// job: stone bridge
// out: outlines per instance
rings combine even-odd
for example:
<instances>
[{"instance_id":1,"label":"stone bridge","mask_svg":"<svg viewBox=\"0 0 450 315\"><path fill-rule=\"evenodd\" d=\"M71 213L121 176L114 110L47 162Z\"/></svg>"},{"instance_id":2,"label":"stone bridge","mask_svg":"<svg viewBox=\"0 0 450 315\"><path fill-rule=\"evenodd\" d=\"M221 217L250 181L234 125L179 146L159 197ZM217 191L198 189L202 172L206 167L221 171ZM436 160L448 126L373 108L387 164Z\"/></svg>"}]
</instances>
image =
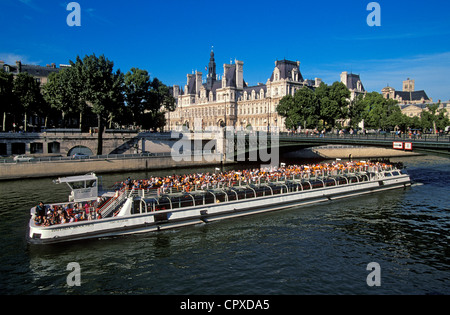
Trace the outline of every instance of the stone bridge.
<instances>
[{"instance_id":1,"label":"stone bridge","mask_svg":"<svg viewBox=\"0 0 450 315\"><path fill-rule=\"evenodd\" d=\"M7 156L26 154L24 155L38 156L55 155L70 156L76 153L84 153L88 155L95 155L97 151L98 141L96 133L82 133L78 131L68 131L63 131L35 133L0 133L0 155ZM132 132L108 131L103 134L103 154L123 154L149 152L156 153L163 153L170 152L172 145L178 139L171 139L170 134L142 133Z\"/></svg>"},{"instance_id":2,"label":"stone bridge","mask_svg":"<svg viewBox=\"0 0 450 315\"><path fill-rule=\"evenodd\" d=\"M393 148L394 142L402 145L402 149L424 150L450 154L450 135L423 135L419 138L406 136L400 137L390 134L356 135L341 135L327 134L323 136L316 135L290 134L281 133L267 134L263 132L246 133L226 132L221 131L210 133L206 132L184 133L142 133L122 131L106 131L103 136L103 154L157 153L170 153L173 148L179 151L194 153L209 151L225 155L223 159L241 161L244 154L247 160L255 151L272 150L280 150L280 152L293 151L303 148L332 144L366 146ZM79 152L94 156L97 151L97 134L82 133L77 130L64 130L64 132L59 131L38 133L0 133L0 155L7 156L23 154L35 156L56 155L69 156ZM240 155L241 159L237 159Z\"/></svg>"}]
</instances>

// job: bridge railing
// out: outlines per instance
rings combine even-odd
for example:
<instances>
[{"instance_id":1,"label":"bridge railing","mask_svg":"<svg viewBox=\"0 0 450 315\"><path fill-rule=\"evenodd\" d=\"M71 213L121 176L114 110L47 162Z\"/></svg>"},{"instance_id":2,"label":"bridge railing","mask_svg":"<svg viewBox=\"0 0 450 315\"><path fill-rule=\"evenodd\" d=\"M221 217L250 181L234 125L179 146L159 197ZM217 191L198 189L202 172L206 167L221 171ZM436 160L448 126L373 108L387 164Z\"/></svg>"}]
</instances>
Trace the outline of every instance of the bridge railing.
<instances>
[{"instance_id":1,"label":"bridge railing","mask_svg":"<svg viewBox=\"0 0 450 315\"><path fill-rule=\"evenodd\" d=\"M126 154L116 154L98 155L78 157L78 158L58 156L48 157L34 157L31 155L26 155L33 158L29 161L23 161L17 162L12 159L14 158L6 158L0 159L0 164L14 164L18 163L21 164L45 162L61 162L65 161L76 162L80 162L101 160L124 159L150 158L173 157L172 152L163 152L159 153L148 153ZM204 151L190 151L183 153L186 155L181 155L179 156L194 157L196 153L199 156L209 156L216 157L218 153L210 150Z\"/></svg>"},{"instance_id":2,"label":"bridge railing","mask_svg":"<svg viewBox=\"0 0 450 315\"><path fill-rule=\"evenodd\" d=\"M149 153L127 154L114 154L98 155L78 157L55 156L49 157L33 157L31 161L26 161L17 162L10 158L0 159L0 163L20 163L20 164L24 163L47 162L51 162L66 161L77 162L90 161L110 159L123 159L130 158L128 159L136 158L140 158L147 157L151 158L171 156L171 152L163 152L161 153ZM28 157L32 157L32 155L27 155Z\"/></svg>"},{"instance_id":3,"label":"bridge railing","mask_svg":"<svg viewBox=\"0 0 450 315\"><path fill-rule=\"evenodd\" d=\"M356 134L336 134L330 133L322 134L308 133L310 134L298 133L280 133L280 137L300 138L313 139L344 139L367 140L375 140L410 141L433 142L440 142L438 143L450 142L450 135L428 134L412 135L406 134L398 135L390 133L378 133Z\"/></svg>"}]
</instances>

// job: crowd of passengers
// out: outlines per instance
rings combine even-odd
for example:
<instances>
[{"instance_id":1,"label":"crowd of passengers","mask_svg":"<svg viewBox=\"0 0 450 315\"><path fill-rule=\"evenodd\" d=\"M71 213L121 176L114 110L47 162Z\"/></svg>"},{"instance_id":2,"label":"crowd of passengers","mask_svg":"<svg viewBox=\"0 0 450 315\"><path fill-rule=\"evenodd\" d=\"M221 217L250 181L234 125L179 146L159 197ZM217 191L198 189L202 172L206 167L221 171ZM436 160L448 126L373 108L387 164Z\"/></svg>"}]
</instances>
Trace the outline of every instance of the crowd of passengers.
<instances>
[{"instance_id":1,"label":"crowd of passengers","mask_svg":"<svg viewBox=\"0 0 450 315\"><path fill-rule=\"evenodd\" d=\"M171 191L179 191L188 192L197 189L206 189L210 187L215 187L219 184L234 185L241 183L243 185L288 179L310 178L312 176L322 176L335 175L345 173L352 173L369 170L379 171L390 168L391 165L383 162L357 161L349 161L347 162L337 161L329 163L311 164L282 166L275 169L250 169L239 171L233 170L225 172L209 173L211 172L180 175L174 174L166 177L154 176L148 179L140 180L133 180L129 177L123 182L118 185L117 189L121 189L126 188L134 190L141 189L146 190L159 188L161 193L165 193Z\"/></svg>"},{"instance_id":2,"label":"crowd of passengers","mask_svg":"<svg viewBox=\"0 0 450 315\"><path fill-rule=\"evenodd\" d=\"M101 217L100 210L101 206L107 199L99 197L95 202L69 203L62 205L45 205L41 201L36 207L34 220L36 225L45 226L51 226L53 225L69 223L87 220L100 219Z\"/></svg>"}]
</instances>

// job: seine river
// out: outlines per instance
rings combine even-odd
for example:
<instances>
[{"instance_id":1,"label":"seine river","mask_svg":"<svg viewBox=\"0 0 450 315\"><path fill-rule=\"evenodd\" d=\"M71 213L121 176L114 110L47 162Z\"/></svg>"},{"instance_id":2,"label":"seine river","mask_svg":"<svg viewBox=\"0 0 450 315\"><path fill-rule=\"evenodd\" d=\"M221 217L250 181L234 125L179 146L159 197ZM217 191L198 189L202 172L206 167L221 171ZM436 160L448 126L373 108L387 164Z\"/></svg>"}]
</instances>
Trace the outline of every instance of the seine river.
<instances>
[{"instance_id":1,"label":"seine river","mask_svg":"<svg viewBox=\"0 0 450 315\"><path fill-rule=\"evenodd\" d=\"M44 246L31 246L26 243L25 237L30 208L40 200L51 202L68 200L68 187L53 184L51 178L0 182L0 245L0 294L111 294L190 295L285 295L332 294L450 294L450 158L435 156L421 156L402 159L415 184L410 188L292 209L159 232L75 243ZM69 286L67 265L75 261L81 268L81 286ZM146 173L125 173L119 174L103 175L103 183L108 186L129 176L136 179L147 177ZM373 262L379 264L380 286L368 286L367 279L372 270L367 270L368 264ZM174 170L178 173L198 171L215 171L212 169ZM172 172L159 172L154 175L166 175Z\"/></svg>"}]
</instances>

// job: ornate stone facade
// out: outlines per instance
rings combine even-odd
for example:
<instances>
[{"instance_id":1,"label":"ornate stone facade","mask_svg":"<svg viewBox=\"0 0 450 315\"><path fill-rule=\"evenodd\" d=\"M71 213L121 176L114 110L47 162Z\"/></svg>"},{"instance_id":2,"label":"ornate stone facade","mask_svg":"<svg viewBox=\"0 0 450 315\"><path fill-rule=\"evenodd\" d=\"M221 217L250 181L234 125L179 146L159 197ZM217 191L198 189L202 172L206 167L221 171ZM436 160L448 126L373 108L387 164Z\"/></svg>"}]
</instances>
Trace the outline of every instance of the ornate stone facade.
<instances>
[{"instance_id":1,"label":"ornate stone facade","mask_svg":"<svg viewBox=\"0 0 450 315\"><path fill-rule=\"evenodd\" d=\"M177 85L173 86L173 95L178 103L175 111L166 113L167 129L172 130L180 130L184 126L191 130L198 129L207 130L215 127L232 126L238 131L250 127L254 130L272 130L276 128L281 131L285 131L284 118L277 114L276 108L281 98L288 94L293 95L297 90L307 86L312 88L320 85L321 79L305 80L301 74L299 61L279 60L275 61L275 67L270 77L265 84L261 83L251 86L244 80L244 62L237 60L233 63L223 65L223 75L216 74L215 52L211 51L206 80L203 79L203 74L197 71L187 75L187 82L183 89ZM194 126L194 121L197 117L202 126Z\"/></svg>"}]
</instances>

